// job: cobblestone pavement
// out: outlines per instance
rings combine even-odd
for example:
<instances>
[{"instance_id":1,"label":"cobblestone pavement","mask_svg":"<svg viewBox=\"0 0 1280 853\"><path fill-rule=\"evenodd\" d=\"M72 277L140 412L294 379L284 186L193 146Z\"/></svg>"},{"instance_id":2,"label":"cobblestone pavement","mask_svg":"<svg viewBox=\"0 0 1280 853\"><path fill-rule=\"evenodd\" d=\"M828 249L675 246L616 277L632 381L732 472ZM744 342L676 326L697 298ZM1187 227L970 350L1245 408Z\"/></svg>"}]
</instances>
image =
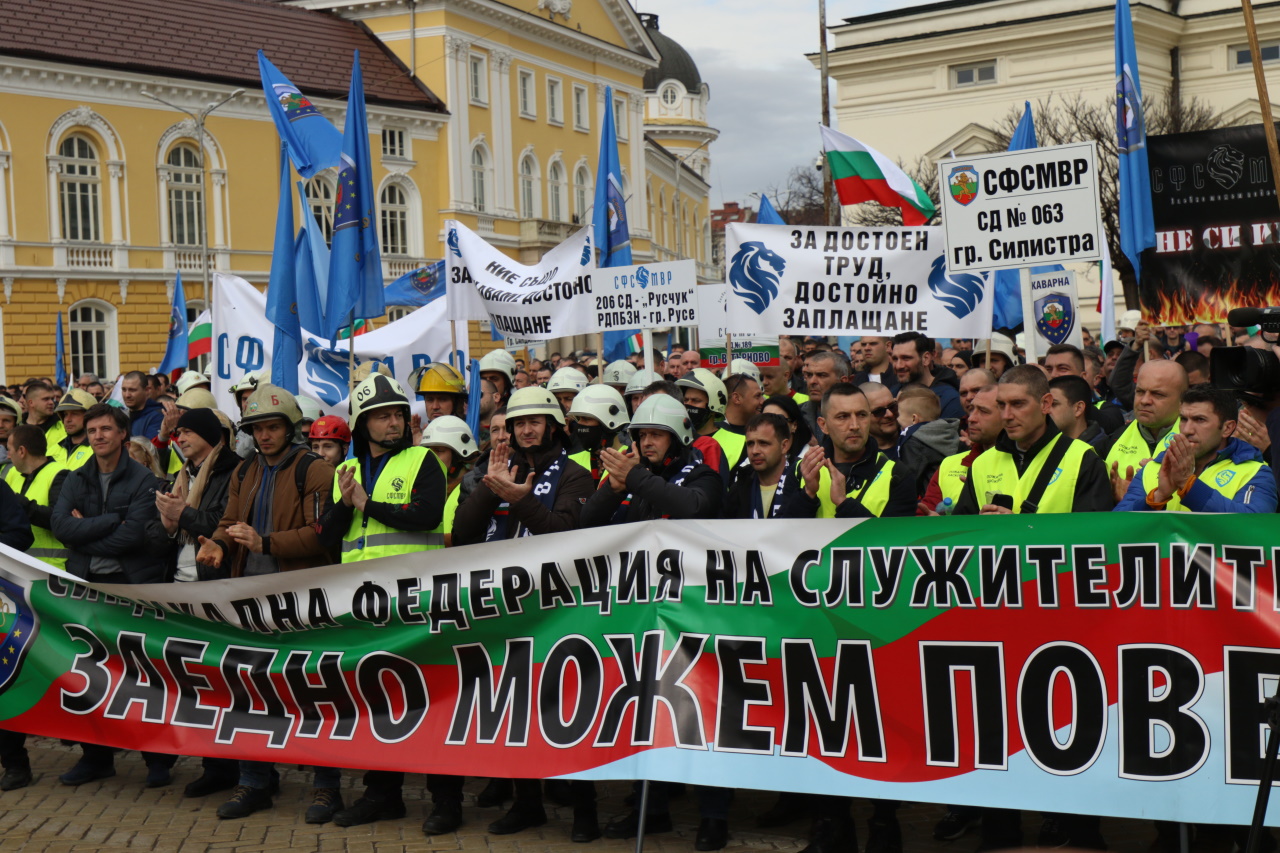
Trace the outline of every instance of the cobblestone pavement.
<instances>
[{"instance_id":1,"label":"cobblestone pavement","mask_svg":"<svg viewBox=\"0 0 1280 853\"><path fill-rule=\"evenodd\" d=\"M136 752L117 756L117 777L73 789L59 784L56 777L75 762L79 751L47 738L31 738L29 745L35 779L31 787L0 794L0 853L91 853L95 851L179 851L185 853L267 853L271 851L313 851L319 853L407 853L411 851L465 851L469 853L583 853L588 849L624 853L634 850L634 841L601 840L585 846L569 843L570 809L548 805L548 825L509 836L490 836L484 828L503 811L477 808L473 801L483 782L470 779L464 808L465 825L455 834L427 838L419 829L427 807L421 776L411 776L406 791L410 814L406 819L344 829L332 825L314 826L303 823L303 813L309 801L310 773L282 766L282 791L274 807L240 821L220 821L213 812L226 796L224 792L202 799L183 799L182 787L200 773L199 759L182 758L175 769L173 786L147 790L142 785L145 769ZM806 820L777 830L761 831L754 826L754 816L773 803L773 794L745 790L736 797L731 816L731 838L725 853L797 852L805 845ZM931 839L932 827L943 811L938 805L912 804L899 810L906 853L972 853L977 841L973 834L947 845ZM651 853L691 853L698 820L693 793L673 802L674 832L649 837L644 848ZM1102 826L1111 850L1123 853L1146 853L1154 834L1150 822L1107 819ZM599 784L601 821L625 812L626 782ZM357 771L344 774L343 794L349 804L362 790ZM1039 826L1039 816L1024 813L1024 827L1031 842ZM863 840L869 807L862 801L854 807ZM1193 853L1230 853L1230 847L1196 846Z\"/></svg>"}]
</instances>

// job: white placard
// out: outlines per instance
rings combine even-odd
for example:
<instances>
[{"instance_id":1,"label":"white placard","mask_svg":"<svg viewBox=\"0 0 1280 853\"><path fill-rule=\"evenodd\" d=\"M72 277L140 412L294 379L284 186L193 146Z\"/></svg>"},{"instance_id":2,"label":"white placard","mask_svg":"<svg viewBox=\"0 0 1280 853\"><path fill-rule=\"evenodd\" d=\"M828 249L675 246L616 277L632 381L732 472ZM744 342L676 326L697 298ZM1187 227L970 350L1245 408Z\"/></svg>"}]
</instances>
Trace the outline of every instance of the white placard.
<instances>
[{"instance_id":1,"label":"white placard","mask_svg":"<svg viewBox=\"0 0 1280 853\"><path fill-rule=\"evenodd\" d=\"M697 285L696 263L693 259L619 267L598 268L594 277L595 293L593 305L599 332L629 329L675 326L693 326L698 324L699 306L696 296Z\"/></svg>"},{"instance_id":2,"label":"white placard","mask_svg":"<svg viewBox=\"0 0 1280 853\"><path fill-rule=\"evenodd\" d=\"M1100 208L1096 142L1087 142L946 160L939 163L943 226L946 232L947 262L951 272L982 271L1100 260L1104 237Z\"/></svg>"},{"instance_id":3,"label":"white placard","mask_svg":"<svg viewBox=\"0 0 1280 853\"><path fill-rule=\"evenodd\" d=\"M1026 334L1024 341L1028 362L1033 361L1045 354L1050 346L1065 342L1082 349L1083 343L1080 325L1079 304L1075 273L1067 270L1047 273L1023 274L1023 285L1021 289Z\"/></svg>"},{"instance_id":4,"label":"white placard","mask_svg":"<svg viewBox=\"0 0 1280 853\"><path fill-rule=\"evenodd\" d=\"M709 346L722 346L727 333L731 333L735 339L742 337L754 339L764 337L760 332L751 328L730 328L728 321L728 304L730 289L728 285L723 283L700 284L697 289L697 295L699 315L698 332L700 341Z\"/></svg>"},{"instance_id":5,"label":"white placard","mask_svg":"<svg viewBox=\"0 0 1280 853\"><path fill-rule=\"evenodd\" d=\"M863 335L892 336L901 332L918 331L933 337L989 338L991 328L993 283L986 274L953 273L946 270L941 227L912 227L840 228L729 223L726 227L727 319L731 329L759 329L768 334Z\"/></svg>"},{"instance_id":6,"label":"white placard","mask_svg":"<svg viewBox=\"0 0 1280 853\"><path fill-rule=\"evenodd\" d=\"M251 284L240 277L215 273L215 303L212 352L213 368L212 391L221 410L238 419L239 412L230 389L247 372L271 369L275 327L265 316L266 297ZM390 367L396 379L408 390L409 376L417 366L434 361L447 361L452 346L445 297L413 311L401 319L354 338L356 364L377 360ZM348 375L349 355L347 341L339 341L334 349L329 349L325 338L303 331L304 355L298 370L299 392L320 401L325 412L347 418ZM466 365L466 335L461 335L455 364ZM410 390L411 408L418 414L426 413L422 404Z\"/></svg>"}]
</instances>

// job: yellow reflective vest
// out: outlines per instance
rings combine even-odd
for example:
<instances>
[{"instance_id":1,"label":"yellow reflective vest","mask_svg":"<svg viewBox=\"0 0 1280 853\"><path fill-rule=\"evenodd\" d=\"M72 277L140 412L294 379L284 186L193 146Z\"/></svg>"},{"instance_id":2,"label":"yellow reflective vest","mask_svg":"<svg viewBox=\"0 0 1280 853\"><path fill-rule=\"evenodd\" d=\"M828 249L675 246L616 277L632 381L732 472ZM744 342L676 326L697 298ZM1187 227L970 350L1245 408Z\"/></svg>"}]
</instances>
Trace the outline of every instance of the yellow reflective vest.
<instances>
[{"instance_id":1,"label":"yellow reflective vest","mask_svg":"<svg viewBox=\"0 0 1280 853\"><path fill-rule=\"evenodd\" d=\"M736 432L721 426L711 435L721 446L725 454L727 467L731 472L740 463L745 449L745 434Z\"/></svg>"},{"instance_id":2,"label":"yellow reflective vest","mask_svg":"<svg viewBox=\"0 0 1280 853\"><path fill-rule=\"evenodd\" d=\"M937 474L939 487L943 498L951 498L953 508L958 503L965 481L969 473L969 467L963 464L963 460L968 456L970 451L966 450L944 458L939 465Z\"/></svg>"},{"instance_id":3,"label":"yellow reflective vest","mask_svg":"<svg viewBox=\"0 0 1280 853\"><path fill-rule=\"evenodd\" d=\"M877 458L875 473L870 476L869 480L850 483L847 497L859 500L865 509L875 517L880 517L886 507L890 497L890 490L895 463L876 450ZM836 518L836 506L830 496L831 481L829 472L825 466L819 472L820 479L817 496L820 506L817 518ZM797 476L799 469L799 461L797 461Z\"/></svg>"},{"instance_id":4,"label":"yellow reflective vest","mask_svg":"<svg viewBox=\"0 0 1280 853\"><path fill-rule=\"evenodd\" d=\"M56 476L67 468L61 463L52 459L37 471L30 481L24 484L22 474L17 475L17 484L8 482L14 492L27 498L42 507L49 507L51 486ZM26 553L60 569L65 569L67 554L65 546L57 539L49 529L31 523L34 542ZM10 474L17 474L17 468L13 468ZM7 483L10 476L6 476Z\"/></svg>"},{"instance_id":5,"label":"yellow reflective vest","mask_svg":"<svg viewBox=\"0 0 1280 853\"><path fill-rule=\"evenodd\" d=\"M1204 483L1228 499L1233 499L1239 490L1248 484L1265 464L1255 461L1236 463L1229 457L1225 457L1211 465L1198 475L1197 480ZM1160 462L1153 461L1142 468L1142 480L1144 491L1149 495L1158 485ZM1183 505L1176 490L1164 508L1168 511L1191 511ZM1180 488L1183 484L1179 483L1175 486Z\"/></svg>"},{"instance_id":6,"label":"yellow reflective vest","mask_svg":"<svg viewBox=\"0 0 1280 853\"><path fill-rule=\"evenodd\" d=\"M444 521L432 531L409 531L393 528L357 510L343 538L341 559L344 563L442 548L444 544ZM370 500L383 503L402 504L409 502L411 490L421 466L430 460L439 466L447 478L444 466L431 450L421 447L409 447L389 457L378 476L369 496ZM350 459L343 462L338 469L351 468L358 482L364 485L362 467L357 459ZM335 475L333 493L334 502L342 500L338 479Z\"/></svg>"},{"instance_id":7,"label":"yellow reflective vest","mask_svg":"<svg viewBox=\"0 0 1280 853\"><path fill-rule=\"evenodd\" d=\"M1122 477L1126 475L1127 468L1131 466L1136 474L1141 468L1144 460L1153 459L1167 449L1174 435L1180 431L1180 417L1162 438L1157 441L1154 448L1149 445L1139 430L1139 425L1136 420L1131 422L1116 440L1108 452L1105 462L1109 474L1114 463L1118 463L1118 472Z\"/></svg>"},{"instance_id":8,"label":"yellow reflective vest","mask_svg":"<svg viewBox=\"0 0 1280 853\"><path fill-rule=\"evenodd\" d=\"M1070 441L1069 445L1038 503L1037 514L1072 512L1079 471L1086 454L1093 452L1088 444L1059 433L1040 450L1020 477L1012 454L994 447L988 449L974 459L969 470L969 480L972 484L979 507L989 502L986 498L987 491L1013 496L1013 513L1021 513L1023 504L1029 495L1048 456L1059 441Z\"/></svg>"},{"instance_id":9,"label":"yellow reflective vest","mask_svg":"<svg viewBox=\"0 0 1280 853\"><path fill-rule=\"evenodd\" d=\"M77 469L93 458L93 453L91 448L87 441L76 447L66 455L64 462L67 469L73 471Z\"/></svg>"}]
</instances>

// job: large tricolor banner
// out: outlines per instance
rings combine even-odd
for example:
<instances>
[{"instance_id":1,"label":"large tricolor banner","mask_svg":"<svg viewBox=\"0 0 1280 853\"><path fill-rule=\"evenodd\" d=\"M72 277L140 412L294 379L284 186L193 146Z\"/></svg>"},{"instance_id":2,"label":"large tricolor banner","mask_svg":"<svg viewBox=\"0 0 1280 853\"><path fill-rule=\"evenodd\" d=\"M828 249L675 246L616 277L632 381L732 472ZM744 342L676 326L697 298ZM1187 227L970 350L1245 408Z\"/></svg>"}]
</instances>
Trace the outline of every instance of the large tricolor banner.
<instances>
[{"instance_id":1,"label":"large tricolor banner","mask_svg":"<svg viewBox=\"0 0 1280 853\"><path fill-rule=\"evenodd\" d=\"M1165 514L804 521L759 524L753 521L648 522L224 582L90 587L16 552L0 548L0 727L31 733L176 754L483 776L665 779L702 784L1213 823L1247 823L1262 763L1266 698L1280 679L1280 635L1276 601L1277 523L1269 517Z\"/></svg>"},{"instance_id":2,"label":"large tricolor banner","mask_svg":"<svg viewBox=\"0 0 1280 853\"><path fill-rule=\"evenodd\" d=\"M988 274L952 273L947 269L943 230L937 226L844 228L729 223L726 227L727 324L733 330L761 329L766 334L868 335L889 336L916 330L932 337L990 337L993 285Z\"/></svg>"}]
</instances>

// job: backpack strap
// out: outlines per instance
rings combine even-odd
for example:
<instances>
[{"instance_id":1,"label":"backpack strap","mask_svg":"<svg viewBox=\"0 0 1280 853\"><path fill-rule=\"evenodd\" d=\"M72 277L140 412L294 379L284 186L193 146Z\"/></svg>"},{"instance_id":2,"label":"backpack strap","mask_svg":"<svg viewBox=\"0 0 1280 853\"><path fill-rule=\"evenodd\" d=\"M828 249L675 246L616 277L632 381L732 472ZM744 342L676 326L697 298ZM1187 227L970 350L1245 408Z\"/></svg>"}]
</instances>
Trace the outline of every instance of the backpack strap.
<instances>
[{"instance_id":1,"label":"backpack strap","mask_svg":"<svg viewBox=\"0 0 1280 853\"><path fill-rule=\"evenodd\" d=\"M320 458L317 454L309 450L304 452L294 466L295 483L300 498L305 495L306 490L305 486L308 471L311 464ZM237 482L242 485L247 475L248 468L256 461L257 456L255 455L241 461L238 465L236 471Z\"/></svg>"},{"instance_id":2,"label":"backpack strap","mask_svg":"<svg viewBox=\"0 0 1280 853\"><path fill-rule=\"evenodd\" d=\"M1037 512L1039 503L1051 480L1067 451L1072 440L1063 433L1059 433L1030 491L1024 500L1021 509L1022 514L1033 514Z\"/></svg>"}]
</instances>

